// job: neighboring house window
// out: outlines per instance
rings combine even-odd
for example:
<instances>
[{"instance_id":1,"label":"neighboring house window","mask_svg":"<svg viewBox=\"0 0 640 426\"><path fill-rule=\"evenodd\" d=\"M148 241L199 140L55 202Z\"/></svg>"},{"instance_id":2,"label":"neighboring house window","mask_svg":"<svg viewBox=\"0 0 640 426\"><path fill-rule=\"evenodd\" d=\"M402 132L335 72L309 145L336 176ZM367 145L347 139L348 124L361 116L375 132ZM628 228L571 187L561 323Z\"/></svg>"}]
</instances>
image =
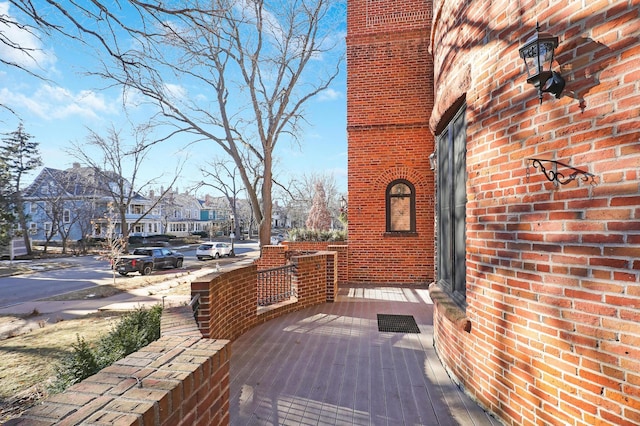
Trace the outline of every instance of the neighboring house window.
<instances>
[{"instance_id":1,"label":"neighboring house window","mask_svg":"<svg viewBox=\"0 0 640 426\"><path fill-rule=\"evenodd\" d=\"M465 107L463 106L449 123L444 131L437 139L437 213L438 231L437 240L438 244L437 257L438 282L444 291L450 294L454 301L461 307L466 307L466 238L465 234L466 212L466 134Z\"/></svg>"},{"instance_id":2,"label":"neighboring house window","mask_svg":"<svg viewBox=\"0 0 640 426\"><path fill-rule=\"evenodd\" d=\"M386 227L387 232L415 232L415 190L413 185L409 182L405 180L395 180L388 185L386 193L386 216L387 220Z\"/></svg>"},{"instance_id":3,"label":"neighboring house window","mask_svg":"<svg viewBox=\"0 0 640 426\"><path fill-rule=\"evenodd\" d=\"M44 223L44 227L45 235L47 236L51 234L52 227L52 223L50 222L46 222Z\"/></svg>"},{"instance_id":4,"label":"neighboring house window","mask_svg":"<svg viewBox=\"0 0 640 426\"><path fill-rule=\"evenodd\" d=\"M30 222L29 227L29 233L32 234L36 234L37 232L37 224L34 222Z\"/></svg>"},{"instance_id":5,"label":"neighboring house window","mask_svg":"<svg viewBox=\"0 0 640 426\"><path fill-rule=\"evenodd\" d=\"M70 223L71 221L71 214L69 209L65 209L63 212L63 223Z\"/></svg>"}]
</instances>

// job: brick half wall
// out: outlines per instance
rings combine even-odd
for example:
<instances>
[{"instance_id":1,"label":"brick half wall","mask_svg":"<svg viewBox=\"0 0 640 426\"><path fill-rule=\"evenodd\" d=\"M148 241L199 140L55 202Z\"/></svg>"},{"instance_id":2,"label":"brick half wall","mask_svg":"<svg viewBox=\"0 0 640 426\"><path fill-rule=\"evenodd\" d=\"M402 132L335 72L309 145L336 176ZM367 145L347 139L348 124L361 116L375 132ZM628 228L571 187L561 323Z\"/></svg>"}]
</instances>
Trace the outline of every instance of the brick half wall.
<instances>
[{"instance_id":1,"label":"brick half wall","mask_svg":"<svg viewBox=\"0 0 640 426\"><path fill-rule=\"evenodd\" d=\"M203 339L198 336L168 335L81 382L69 388L66 392L50 397L41 404L25 412L21 417L8 421L5 425L37 426L88 424L146 425L173 426L198 424L215 425L229 425L229 363L230 355L228 341Z\"/></svg>"},{"instance_id":2,"label":"brick half wall","mask_svg":"<svg viewBox=\"0 0 640 426\"><path fill-rule=\"evenodd\" d=\"M319 253L295 257L296 270L295 277L298 295L295 302L282 304L262 310L257 309L257 283L258 266L254 264L220 274L213 274L192 282L192 296L200 295L200 303L197 316L198 326L204 337L234 340L253 327L276 317L322 303L333 301L338 290L336 252L319 252Z\"/></svg>"},{"instance_id":3,"label":"brick half wall","mask_svg":"<svg viewBox=\"0 0 640 426\"><path fill-rule=\"evenodd\" d=\"M285 265L291 257L302 253L306 254L327 251L337 252L336 265L337 283L349 283L349 247L347 242L330 242L308 241L285 241L281 245L267 246L263 247L260 259L256 262L260 270Z\"/></svg>"},{"instance_id":4,"label":"brick half wall","mask_svg":"<svg viewBox=\"0 0 640 426\"><path fill-rule=\"evenodd\" d=\"M166 309L162 316L160 339L73 386L63 393L48 398L42 404L27 410L21 417L7 421L5 426L99 424L176 426L197 424L210 425L229 425L229 379L230 342L254 326L279 316L315 305L335 300L338 288L337 277L337 252L332 251L294 257L298 295L296 301L260 311L257 305L257 264L211 275L192 283L192 296L200 298L196 324L191 306L184 306ZM210 338L228 336L223 339Z\"/></svg>"}]
</instances>

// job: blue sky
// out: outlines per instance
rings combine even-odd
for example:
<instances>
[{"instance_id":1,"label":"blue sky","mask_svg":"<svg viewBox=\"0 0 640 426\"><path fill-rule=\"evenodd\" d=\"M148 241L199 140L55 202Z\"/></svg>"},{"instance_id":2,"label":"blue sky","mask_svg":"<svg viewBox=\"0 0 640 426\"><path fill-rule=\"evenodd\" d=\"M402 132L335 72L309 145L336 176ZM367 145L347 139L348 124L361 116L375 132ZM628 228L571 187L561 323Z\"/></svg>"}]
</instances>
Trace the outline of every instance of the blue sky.
<instances>
[{"instance_id":1,"label":"blue sky","mask_svg":"<svg viewBox=\"0 0 640 426\"><path fill-rule=\"evenodd\" d=\"M45 78L39 79L23 71L0 65L0 103L13 109L18 117L0 109L0 133L15 131L21 119L26 131L39 143L44 166L62 169L70 167L75 160L65 151L72 141L84 142L89 129L106 136L106 129L112 126L126 134L131 128L131 122L145 119L142 111L124 110L120 89L104 89L106 82L85 74L95 59L68 40L59 37L38 39L24 32L4 27L0 31L13 33L13 40L19 40L22 45L34 48L33 60L17 54L0 45L0 56L18 61L24 67ZM277 165L274 171L279 178L300 177L304 174L329 174L334 176L339 191L346 193L347 159L346 124L346 73L344 62L340 74L329 89L307 103L305 108L307 125L302 130L299 146L286 140L279 140L275 153ZM158 181L158 185L167 183L180 161L185 163L178 187L181 191L201 180L199 169L206 160L221 154L212 143L200 142L185 149L188 140L171 140L155 146L142 169L145 180L162 176ZM7 3L0 1L0 15L14 12Z\"/></svg>"}]
</instances>

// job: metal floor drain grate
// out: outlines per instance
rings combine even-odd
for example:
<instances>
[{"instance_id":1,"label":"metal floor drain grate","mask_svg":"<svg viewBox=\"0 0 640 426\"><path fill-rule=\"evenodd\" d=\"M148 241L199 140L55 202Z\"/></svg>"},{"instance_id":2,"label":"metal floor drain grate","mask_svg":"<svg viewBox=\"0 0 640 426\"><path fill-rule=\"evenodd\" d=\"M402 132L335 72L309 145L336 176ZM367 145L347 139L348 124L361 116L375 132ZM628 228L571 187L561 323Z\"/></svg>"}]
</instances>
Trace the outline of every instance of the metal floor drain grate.
<instances>
[{"instance_id":1,"label":"metal floor drain grate","mask_svg":"<svg viewBox=\"0 0 640 426\"><path fill-rule=\"evenodd\" d=\"M405 315L377 314L378 328L380 332L410 333L420 333L419 328L413 316Z\"/></svg>"}]
</instances>

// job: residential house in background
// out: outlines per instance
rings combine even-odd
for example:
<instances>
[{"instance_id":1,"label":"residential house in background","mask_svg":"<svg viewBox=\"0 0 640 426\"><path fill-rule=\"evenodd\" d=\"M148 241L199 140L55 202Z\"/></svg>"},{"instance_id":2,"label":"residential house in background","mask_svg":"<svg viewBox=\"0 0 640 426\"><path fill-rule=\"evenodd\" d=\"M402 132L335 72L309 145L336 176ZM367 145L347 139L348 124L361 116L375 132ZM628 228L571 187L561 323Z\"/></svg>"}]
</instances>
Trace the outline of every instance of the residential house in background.
<instances>
[{"instance_id":1,"label":"residential house in background","mask_svg":"<svg viewBox=\"0 0 640 426\"><path fill-rule=\"evenodd\" d=\"M153 233L158 234L167 234L179 237L190 235L196 232L204 231L207 223L200 218L201 205L197 198L186 192L181 194L178 190L169 189L166 193L162 188L158 194L154 191L150 192L148 198L155 206L152 212L153 217L157 219L157 230Z\"/></svg>"},{"instance_id":2,"label":"residential house in background","mask_svg":"<svg viewBox=\"0 0 640 426\"><path fill-rule=\"evenodd\" d=\"M76 241L87 237L102 238L107 236L110 222L115 235L122 235L121 226L117 211L114 207L113 184L121 177L114 177L113 182L108 182L103 173L97 173L92 169L76 163L70 169L62 170L45 167L23 193L24 203L23 207L28 218L28 230L32 241L48 241L65 242ZM231 231L232 216L228 201L223 197L214 197L207 195L203 201L186 192L181 194L178 190L170 190L160 197L165 192L162 188L159 192L152 191L146 196L134 192L125 216L129 228L129 235L142 237L165 234L181 237L196 234L219 235L228 235ZM251 211L244 207L246 200L238 200L241 225L245 224L244 213Z\"/></svg>"},{"instance_id":3,"label":"residential house in background","mask_svg":"<svg viewBox=\"0 0 640 426\"><path fill-rule=\"evenodd\" d=\"M255 220L249 200L241 198L231 200L224 196L214 197L210 195L206 195L204 199L200 200L201 204L201 218L210 222L210 227L213 231L213 235L230 235L234 227L237 234L235 238L237 239L258 238L258 224ZM275 201L273 217L279 217L276 212L282 212L282 210ZM272 227L286 225L279 225L285 222L274 219L272 222ZM231 203L235 204L235 213L230 206Z\"/></svg>"},{"instance_id":4,"label":"residential house in background","mask_svg":"<svg viewBox=\"0 0 640 426\"><path fill-rule=\"evenodd\" d=\"M23 192L23 208L27 217L28 230L32 240L49 241L78 240L90 235L95 235L98 228L93 222L96 217L102 217L107 211L107 206L111 199L105 191L101 191L97 183L92 169L80 167L78 163L70 169L62 170L44 167L31 184Z\"/></svg>"},{"instance_id":5,"label":"residential house in background","mask_svg":"<svg viewBox=\"0 0 640 426\"><path fill-rule=\"evenodd\" d=\"M232 216L235 221L227 198L223 196L215 197L207 194L204 199L199 200L200 206L200 217L205 223L203 230L209 233L210 237L225 235L229 235L232 231ZM246 200L236 200L236 207L243 206L247 203ZM242 213L245 209L239 209L241 224L244 224L244 216Z\"/></svg>"},{"instance_id":6,"label":"residential house in background","mask_svg":"<svg viewBox=\"0 0 640 426\"><path fill-rule=\"evenodd\" d=\"M76 162L70 169L62 170L45 167L23 192L23 207L28 218L29 231L32 241L75 241L89 237L106 237L109 220L113 225L113 232L117 235L122 233L120 221L112 206L114 201L112 183L104 179L104 173L98 174L92 168L79 166ZM136 192L129 205L126 215L127 224L136 224L131 227L131 234L153 234L159 232L159 218L151 214L146 214L153 202Z\"/></svg>"}]
</instances>

